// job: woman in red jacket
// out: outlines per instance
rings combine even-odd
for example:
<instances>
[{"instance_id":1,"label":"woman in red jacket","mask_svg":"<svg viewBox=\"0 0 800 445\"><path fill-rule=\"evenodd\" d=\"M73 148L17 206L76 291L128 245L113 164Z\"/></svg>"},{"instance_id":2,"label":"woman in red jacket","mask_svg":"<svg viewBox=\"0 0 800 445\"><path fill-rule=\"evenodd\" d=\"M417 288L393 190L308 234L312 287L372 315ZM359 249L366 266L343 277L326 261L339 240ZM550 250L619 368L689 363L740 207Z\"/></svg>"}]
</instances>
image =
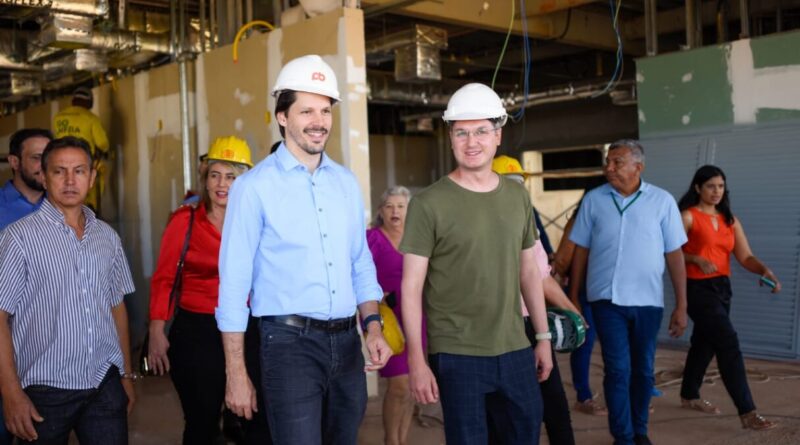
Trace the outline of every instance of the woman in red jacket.
<instances>
[{"instance_id":1,"label":"woman in red jacket","mask_svg":"<svg viewBox=\"0 0 800 445\"><path fill-rule=\"evenodd\" d=\"M163 234L159 259L151 283L149 342L148 358L153 369L159 375L169 372L180 399L185 419L183 445L214 444L220 440L220 417L223 406L226 381L224 352L220 333L217 328L214 313L217 304L219 283L218 258L229 189L235 178L253 166L247 142L234 137L216 139L207 156L208 167L202 175L202 201L197 207L183 206L174 212ZM187 231L192 220L191 235L184 262L182 288L175 308L170 308L169 298ZM244 425L245 434L250 443L269 443L266 421L262 414ZM246 351L248 367L258 365L258 336L255 322L252 318L246 336ZM171 318L174 309L176 314L167 338L165 331L166 321ZM252 369L251 378L260 374L257 369Z\"/></svg>"},{"instance_id":2,"label":"woman in red jacket","mask_svg":"<svg viewBox=\"0 0 800 445\"><path fill-rule=\"evenodd\" d=\"M683 407L711 414L719 414L720 410L708 401L700 398L699 391L707 368L712 358L716 355L721 378L738 411L743 428L761 430L772 428L776 424L757 414L749 387L742 355L739 346L738 337L729 317L732 292L729 278L731 252L745 269L761 276L761 283L769 283L773 293L779 292L782 286L773 272L752 253L741 224L731 213L725 174L718 167L707 165L697 169L689 189L679 202L684 226L689 240L683 247L687 271L688 314L694 323L691 344L686 361L681 390L681 402Z\"/></svg>"}]
</instances>

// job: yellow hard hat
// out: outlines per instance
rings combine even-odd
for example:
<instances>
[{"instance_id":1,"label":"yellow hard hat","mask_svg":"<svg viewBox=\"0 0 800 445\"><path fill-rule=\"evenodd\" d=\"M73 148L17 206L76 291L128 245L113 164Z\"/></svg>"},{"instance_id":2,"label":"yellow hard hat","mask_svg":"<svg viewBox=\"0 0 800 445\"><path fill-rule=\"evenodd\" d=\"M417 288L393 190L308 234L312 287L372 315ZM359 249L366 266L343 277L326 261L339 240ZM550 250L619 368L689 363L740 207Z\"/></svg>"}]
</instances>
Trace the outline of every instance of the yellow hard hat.
<instances>
[{"instance_id":1,"label":"yellow hard hat","mask_svg":"<svg viewBox=\"0 0 800 445\"><path fill-rule=\"evenodd\" d=\"M517 159L505 155L501 155L493 159L492 166L492 170L497 173L503 175L512 175L510 174L519 175L526 177L532 173L524 171L521 165Z\"/></svg>"},{"instance_id":2,"label":"yellow hard hat","mask_svg":"<svg viewBox=\"0 0 800 445\"><path fill-rule=\"evenodd\" d=\"M210 148L207 157L208 161L223 161L237 163L246 165L252 168L253 164L251 160L251 153L247 142L234 136L230 136L216 139Z\"/></svg>"},{"instance_id":3,"label":"yellow hard hat","mask_svg":"<svg viewBox=\"0 0 800 445\"><path fill-rule=\"evenodd\" d=\"M379 303L379 312L383 320L383 335L385 340L392 350L394 355L399 355L405 350L405 338L397 319L392 309L386 303Z\"/></svg>"}]
</instances>

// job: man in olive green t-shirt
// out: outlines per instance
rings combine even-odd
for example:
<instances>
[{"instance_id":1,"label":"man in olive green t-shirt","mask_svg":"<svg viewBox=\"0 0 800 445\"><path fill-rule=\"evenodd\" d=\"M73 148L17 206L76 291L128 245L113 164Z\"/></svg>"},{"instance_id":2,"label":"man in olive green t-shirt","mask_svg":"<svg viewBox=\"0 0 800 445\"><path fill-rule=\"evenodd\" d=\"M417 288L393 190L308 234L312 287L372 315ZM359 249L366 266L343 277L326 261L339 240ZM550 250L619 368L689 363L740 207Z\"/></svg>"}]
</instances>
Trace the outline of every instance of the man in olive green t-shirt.
<instances>
[{"instance_id":1,"label":"man in olive green t-shirt","mask_svg":"<svg viewBox=\"0 0 800 445\"><path fill-rule=\"evenodd\" d=\"M546 380L552 367L552 360L541 279L532 249L537 236L529 197L522 185L493 173L491 166L506 118L506 112L498 95L484 84L467 84L452 96L444 115L458 168L416 196L410 203L400 250L404 253L402 290L403 298L402 310L407 341L410 389L420 403L434 403L441 397L447 442L461 445L486 444L488 439L488 422L502 426L503 444L538 444L542 414L541 397L537 380ZM533 352L526 336L519 301L520 290L532 318L538 342ZM430 359L426 363L421 340L422 300L423 293ZM487 419L486 398L492 401Z\"/></svg>"}]
</instances>

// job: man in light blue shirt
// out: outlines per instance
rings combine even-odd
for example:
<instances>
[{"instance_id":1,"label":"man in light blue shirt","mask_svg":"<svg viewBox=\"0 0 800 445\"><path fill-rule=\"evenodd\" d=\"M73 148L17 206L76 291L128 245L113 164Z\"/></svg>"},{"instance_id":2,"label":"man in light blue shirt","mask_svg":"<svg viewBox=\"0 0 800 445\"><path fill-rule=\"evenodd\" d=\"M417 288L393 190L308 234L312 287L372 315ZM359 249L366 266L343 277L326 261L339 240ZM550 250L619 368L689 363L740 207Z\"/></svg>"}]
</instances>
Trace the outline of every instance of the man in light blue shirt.
<instances>
[{"instance_id":1,"label":"man in light blue shirt","mask_svg":"<svg viewBox=\"0 0 800 445\"><path fill-rule=\"evenodd\" d=\"M609 147L605 172L608 183L588 192L583 200L569 239L577 245L573 261L571 295L575 302L585 276L587 297L591 305L596 329L601 343L605 369L604 386L609 412L608 421L615 445L650 445L647 435L649 404L654 382L653 368L657 334L663 314L663 274L666 262L675 292L676 306L670 318L670 334L676 338L682 334L687 324L686 299L686 272L681 247L687 240L675 200L669 193L640 179L644 166L644 151L636 140L619 140Z\"/></svg>"},{"instance_id":2,"label":"man in light blue shirt","mask_svg":"<svg viewBox=\"0 0 800 445\"><path fill-rule=\"evenodd\" d=\"M324 436L326 443L356 444L359 425L366 409L366 371L381 369L392 354L382 335L382 321L378 313L378 302L383 297L365 235L364 207L355 175L329 158L323 151L332 125L332 106L340 99L335 73L319 56L306 56L290 61L280 72L272 94L276 96L275 116L285 141L276 152L237 179L230 191L219 259L220 291L216 315L225 348L227 380L226 405L238 415L250 418L256 409L255 392L246 372L243 355L243 336L250 313L261 318L261 340L262 382L272 438L275 444L321 444ZM370 361L365 367L355 313L357 308L362 318Z\"/></svg>"}]
</instances>

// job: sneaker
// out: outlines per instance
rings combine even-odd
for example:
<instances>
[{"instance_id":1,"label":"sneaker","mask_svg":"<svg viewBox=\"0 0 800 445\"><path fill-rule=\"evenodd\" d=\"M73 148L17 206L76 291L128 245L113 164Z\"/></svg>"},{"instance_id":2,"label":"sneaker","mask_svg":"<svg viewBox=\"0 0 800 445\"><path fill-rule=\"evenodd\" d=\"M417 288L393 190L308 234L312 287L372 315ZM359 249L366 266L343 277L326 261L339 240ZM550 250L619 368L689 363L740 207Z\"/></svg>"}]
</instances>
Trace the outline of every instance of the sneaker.
<instances>
[{"instance_id":1,"label":"sneaker","mask_svg":"<svg viewBox=\"0 0 800 445\"><path fill-rule=\"evenodd\" d=\"M592 399L588 399L582 402L579 401L575 403L575 410L584 414L596 416L607 416L608 412L606 408L599 403Z\"/></svg>"},{"instance_id":2,"label":"sneaker","mask_svg":"<svg viewBox=\"0 0 800 445\"><path fill-rule=\"evenodd\" d=\"M647 435L635 435L634 438L634 444L637 445L653 445L651 441L649 439Z\"/></svg>"}]
</instances>

